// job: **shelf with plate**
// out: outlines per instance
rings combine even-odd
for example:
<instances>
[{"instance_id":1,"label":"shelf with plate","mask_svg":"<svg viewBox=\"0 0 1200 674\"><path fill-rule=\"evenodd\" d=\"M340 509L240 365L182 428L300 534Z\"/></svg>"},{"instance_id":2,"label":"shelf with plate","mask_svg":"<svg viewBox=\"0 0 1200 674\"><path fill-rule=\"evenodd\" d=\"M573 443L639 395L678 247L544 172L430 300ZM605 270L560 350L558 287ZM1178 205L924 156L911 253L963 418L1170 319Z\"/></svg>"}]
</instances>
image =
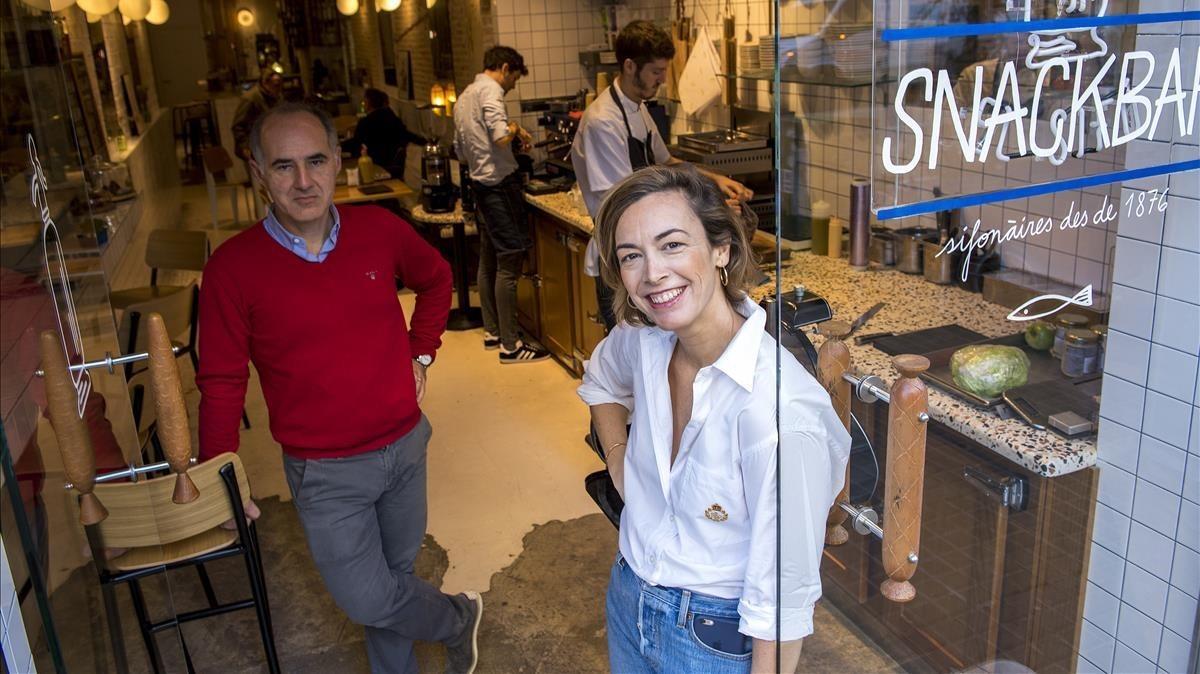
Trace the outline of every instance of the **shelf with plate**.
<instances>
[{"instance_id":1,"label":"shelf with plate","mask_svg":"<svg viewBox=\"0 0 1200 674\"><path fill-rule=\"evenodd\" d=\"M788 68L779 73L779 82L790 84L804 84L851 89L869 87L873 84L872 80L842 80L832 76L809 76L800 74L798 70ZM722 76L728 79L775 82L775 71L772 69L744 70L736 74L723 74ZM894 83L894 79L888 78L873 81L877 84L889 84Z\"/></svg>"}]
</instances>

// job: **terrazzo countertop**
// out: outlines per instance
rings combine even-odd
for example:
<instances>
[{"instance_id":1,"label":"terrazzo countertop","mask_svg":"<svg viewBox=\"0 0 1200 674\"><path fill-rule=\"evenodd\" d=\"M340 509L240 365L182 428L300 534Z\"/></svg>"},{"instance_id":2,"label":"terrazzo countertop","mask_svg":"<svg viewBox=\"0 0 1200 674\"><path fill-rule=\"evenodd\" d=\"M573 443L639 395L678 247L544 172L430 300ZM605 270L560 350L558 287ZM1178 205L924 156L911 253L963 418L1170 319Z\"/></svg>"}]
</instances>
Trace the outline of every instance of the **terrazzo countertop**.
<instances>
[{"instance_id":1,"label":"terrazzo countertop","mask_svg":"<svg viewBox=\"0 0 1200 674\"><path fill-rule=\"evenodd\" d=\"M586 213L581 213L575 206L569 192L560 192L543 195L525 195L526 201L537 208L581 230L582 234L589 235L593 232L593 221Z\"/></svg>"},{"instance_id":2,"label":"terrazzo countertop","mask_svg":"<svg viewBox=\"0 0 1200 674\"><path fill-rule=\"evenodd\" d=\"M851 322L880 300L888 304L860 329L858 335L888 331L902 333L954 323L993 338L1016 333L1022 329L1006 319L1010 309L985 301L981 294L926 282L921 275L910 275L891 270L857 272L850 269L846 261L797 251L784 264L782 287L786 293L798 283L828 300L837 319ZM1055 477L1095 466L1097 453L1095 436L1071 441L1050 431L1038 431L1018 419L1003 420L993 410L976 407L928 383L930 416L937 421L1043 477ZM578 212L567 192L536 196L526 195L526 202L590 235L593 229L591 218ZM879 375L890 386L898 376L889 356L869 345L857 346L851 338L847 343L857 373ZM756 302L775 291L773 274L772 281L751 291ZM812 340L818 348L824 338L813 334Z\"/></svg>"},{"instance_id":3,"label":"terrazzo countertop","mask_svg":"<svg viewBox=\"0 0 1200 674\"><path fill-rule=\"evenodd\" d=\"M900 333L955 323L990 337L998 337L1019 332L1020 328L1006 318L1010 309L985 301L981 295L954 287L940 286L924 281L922 276L888 270L857 272L850 269L845 260L797 252L784 264L782 287L786 293L798 283L828 300L837 319L850 322L881 300L888 304L859 330L858 335L890 331ZM1096 443L1094 435L1084 439L1069 440L1050 431L1038 431L1018 419L1003 420L992 410L976 407L946 392L935 385L927 383L929 411L932 418L1026 468L1045 477L1060 476L1092 466L1096 463ZM860 374L875 374L891 385L898 376L889 356L869 345L857 346L852 337L847 343L855 370ZM751 292L756 301L774 292L774 279ZM811 335L818 348L824 339L819 335Z\"/></svg>"},{"instance_id":4,"label":"terrazzo countertop","mask_svg":"<svg viewBox=\"0 0 1200 674\"><path fill-rule=\"evenodd\" d=\"M419 204L413 207L410 212L413 220L423 223L429 224L450 225L462 221L463 217L461 207L461 202L457 202L454 210L449 212L437 213L431 213L425 210L423 206Z\"/></svg>"}]
</instances>

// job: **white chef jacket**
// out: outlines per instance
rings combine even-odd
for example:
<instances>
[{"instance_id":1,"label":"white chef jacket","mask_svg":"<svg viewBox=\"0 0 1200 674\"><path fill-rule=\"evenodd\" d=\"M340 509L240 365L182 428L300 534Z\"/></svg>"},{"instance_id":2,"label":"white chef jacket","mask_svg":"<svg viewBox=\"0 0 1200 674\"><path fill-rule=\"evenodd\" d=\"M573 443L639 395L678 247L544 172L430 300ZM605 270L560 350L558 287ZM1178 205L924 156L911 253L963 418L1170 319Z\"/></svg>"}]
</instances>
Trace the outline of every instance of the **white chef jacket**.
<instances>
[{"instance_id":1,"label":"white chef jacket","mask_svg":"<svg viewBox=\"0 0 1200 674\"><path fill-rule=\"evenodd\" d=\"M467 166L471 178L487 185L495 185L516 170L518 166L512 151L512 145L501 147L495 143L508 134L508 115L502 86L486 73L479 73L473 82L459 95L454 108L455 144L457 158Z\"/></svg>"},{"instance_id":2,"label":"white chef jacket","mask_svg":"<svg viewBox=\"0 0 1200 674\"><path fill-rule=\"evenodd\" d=\"M629 126L627 131L621 112L608 89L602 91L584 113L578 126L571 152L572 163L589 215L595 220L601 204L610 189L633 172L627 141L630 130L635 138L645 140L648 129L652 136L651 145L655 164L666 164L671 158L668 149L643 102L627 98L615 81L610 88L615 89L628 118ZM593 277L599 276L598 251L594 236L587 247L584 272Z\"/></svg>"},{"instance_id":3,"label":"white chef jacket","mask_svg":"<svg viewBox=\"0 0 1200 674\"><path fill-rule=\"evenodd\" d=\"M667 369L677 339L673 332L621 323L596 347L577 393L589 406L615 402L631 410L631 428L624 460L624 505L618 547L634 572L646 582L739 601L740 633L767 641L776 639L776 463L781 465L782 595L781 640L796 640L813 632L813 608L821 593L820 565L828 510L843 485L851 438L833 409L827 391L785 350L780 351L780 436L776 433L776 342L764 329L766 313L747 298L736 309L748 318L717 361L699 371L693 385L693 409L675 463L671 466L672 418Z\"/></svg>"}]
</instances>

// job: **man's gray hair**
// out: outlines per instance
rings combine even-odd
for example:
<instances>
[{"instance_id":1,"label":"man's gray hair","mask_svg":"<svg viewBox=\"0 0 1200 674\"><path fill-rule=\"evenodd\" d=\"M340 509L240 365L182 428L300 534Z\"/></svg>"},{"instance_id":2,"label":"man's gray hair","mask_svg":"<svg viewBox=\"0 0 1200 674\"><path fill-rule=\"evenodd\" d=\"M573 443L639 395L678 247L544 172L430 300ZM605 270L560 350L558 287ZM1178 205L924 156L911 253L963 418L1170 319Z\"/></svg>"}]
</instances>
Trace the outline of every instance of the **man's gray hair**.
<instances>
[{"instance_id":1,"label":"man's gray hair","mask_svg":"<svg viewBox=\"0 0 1200 674\"><path fill-rule=\"evenodd\" d=\"M305 103L295 102L285 102L268 110L256 120L252 128L249 141L252 154L257 164L265 169L262 148L262 129L271 118L296 114L309 114L316 118L321 124L327 134L331 150L340 154L337 132L332 119L329 114L322 109Z\"/></svg>"}]
</instances>

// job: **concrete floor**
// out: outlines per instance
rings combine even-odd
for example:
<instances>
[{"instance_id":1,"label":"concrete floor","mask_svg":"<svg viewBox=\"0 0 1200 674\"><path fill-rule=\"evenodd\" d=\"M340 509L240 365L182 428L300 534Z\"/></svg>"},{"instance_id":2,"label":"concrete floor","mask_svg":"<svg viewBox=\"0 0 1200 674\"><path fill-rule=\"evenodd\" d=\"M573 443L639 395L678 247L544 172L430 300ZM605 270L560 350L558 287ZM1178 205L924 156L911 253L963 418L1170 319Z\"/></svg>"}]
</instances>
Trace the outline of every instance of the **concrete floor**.
<instances>
[{"instance_id":1,"label":"concrete floor","mask_svg":"<svg viewBox=\"0 0 1200 674\"><path fill-rule=\"evenodd\" d=\"M429 519L427 540L416 565L418 574L450 593L473 589L484 592L486 608L481 637L481 672L607 672L603 609L604 590L616 545L616 534L583 491L583 477L601 465L582 439L587 426L587 410L574 394L578 382L552 361L516 366L500 366L495 353L483 351L479 331L446 334L422 407L435 428L429 451ZM253 380L246 408L254 427L242 431L240 454L264 513L260 526L275 632L285 672L367 672L362 630L347 621L324 590L312 564L284 480L279 446L270 438L261 391ZM59 625L59 634L80 636L65 641L70 672L108 671L108 645L93 568L89 565L74 569L54 593L55 614L75 623ZM242 612L188 625L183 632L199 672L264 672L254 612ZM803 671L891 672L901 670L836 613L818 607L816 634L805 643ZM175 573L168 582L152 583L146 590L159 617L173 605L177 612L201 607L204 601L194 574ZM222 601L247 595L244 570L237 559L215 563L211 572ZM202 187L184 187L183 227L202 229L208 226L208 206ZM136 672L147 665L125 590L121 592L126 647ZM183 669L179 640L165 632L157 638L170 672ZM441 646L427 645L418 649L423 671L442 671ZM194 422L198 398L190 366L181 360L185 389ZM145 279L113 279L116 288L144 283ZM413 297L403 294L400 301L411 312ZM44 659L43 672L54 669Z\"/></svg>"}]
</instances>

